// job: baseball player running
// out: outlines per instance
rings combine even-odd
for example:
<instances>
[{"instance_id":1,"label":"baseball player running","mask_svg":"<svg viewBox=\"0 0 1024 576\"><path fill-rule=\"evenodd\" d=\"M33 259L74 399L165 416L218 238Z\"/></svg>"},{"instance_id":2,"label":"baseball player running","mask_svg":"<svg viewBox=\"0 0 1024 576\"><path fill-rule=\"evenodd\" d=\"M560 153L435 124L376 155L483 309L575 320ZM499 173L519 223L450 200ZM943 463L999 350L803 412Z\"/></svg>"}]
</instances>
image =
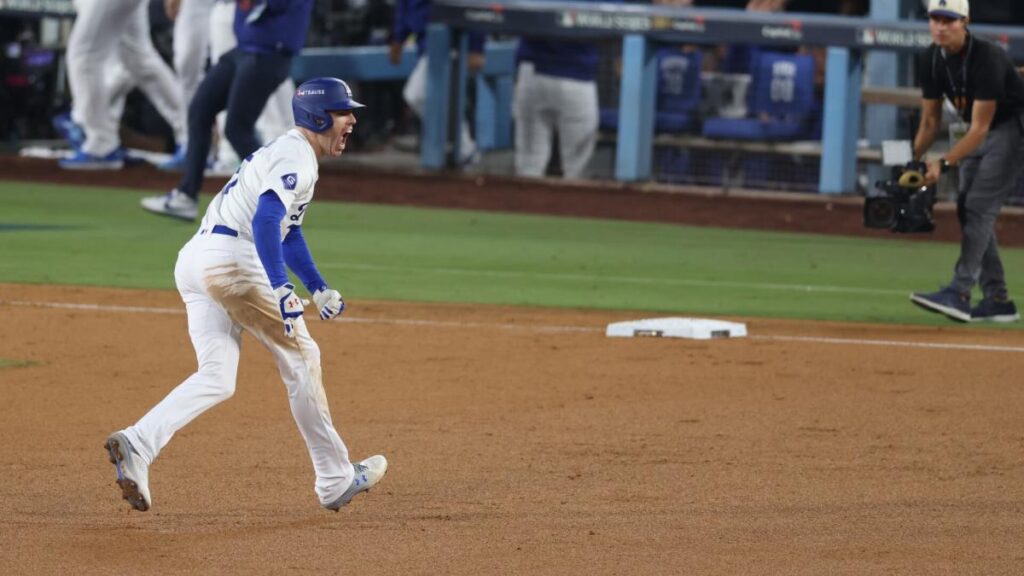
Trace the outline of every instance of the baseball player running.
<instances>
[{"instance_id":1,"label":"baseball player running","mask_svg":"<svg viewBox=\"0 0 1024 576\"><path fill-rule=\"evenodd\" d=\"M335 511L382 480L389 464L381 454L351 464L348 451L333 425L321 377L320 352L303 319L303 303L288 280L286 264L309 290L321 319L329 320L341 314L346 306L339 292L328 287L314 263L302 233L302 223L313 196L320 158L341 155L356 122L353 111L364 106L353 99L347 83L335 78L318 78L303 83L294 94L292 104L296 127L249 156L209 205L198 231L180 250L175 269L176 285L186 306L189 332L198 360L198 369L132 426L111 434L105 444L124 498L139 512L150 509L149 466L177 431L205 411L231 396L235 388L242 329L247 330L272 352L287 390L292 413L310 454L316 478L315 490L322 507Z\"/></svg>"}]
</instances>

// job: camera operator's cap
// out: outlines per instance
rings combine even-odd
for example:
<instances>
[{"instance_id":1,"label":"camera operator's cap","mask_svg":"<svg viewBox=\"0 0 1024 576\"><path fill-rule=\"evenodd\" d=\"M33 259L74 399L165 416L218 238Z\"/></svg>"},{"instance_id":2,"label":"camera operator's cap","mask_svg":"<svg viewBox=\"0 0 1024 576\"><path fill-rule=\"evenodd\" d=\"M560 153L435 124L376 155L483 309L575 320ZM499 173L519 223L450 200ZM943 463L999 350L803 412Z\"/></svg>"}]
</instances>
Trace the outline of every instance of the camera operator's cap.
<instances>
[{"instance_id":1,"label":"camera operator's cap","mask_svg":"<svg viewBox=\"0 0 1024 576\"><path fill-rule=\"evenodd\" d=\"M968 0L929 0L928 7L928 15L937 15L955 19L967 18L969 15L969 4Z\"/></svg>"}]
</instances>

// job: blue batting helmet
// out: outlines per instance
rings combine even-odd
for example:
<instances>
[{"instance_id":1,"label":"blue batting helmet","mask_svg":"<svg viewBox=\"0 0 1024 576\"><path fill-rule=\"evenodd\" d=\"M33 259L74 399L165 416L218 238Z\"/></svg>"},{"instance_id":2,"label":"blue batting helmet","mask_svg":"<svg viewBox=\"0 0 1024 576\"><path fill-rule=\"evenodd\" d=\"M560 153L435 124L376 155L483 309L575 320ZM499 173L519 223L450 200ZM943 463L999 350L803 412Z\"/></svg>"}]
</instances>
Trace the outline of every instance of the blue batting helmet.
<instances>
[{"instance_id":1,"label":"blue batting helmet","mask_svg":"<svg viewBox=\"0 0 1024 576\"><path fill-rule=\"evenodd\" d=\"M309 129L315 132L323 132L331 128L333 122L330 112L335 111L346 111L364 107L364 104L358 102L353 99L352 91L346 83L340 79L329 77L321 77L309 80L301 84L293 95L292 104L295 124Z\"/></svg>"}]
</instances>

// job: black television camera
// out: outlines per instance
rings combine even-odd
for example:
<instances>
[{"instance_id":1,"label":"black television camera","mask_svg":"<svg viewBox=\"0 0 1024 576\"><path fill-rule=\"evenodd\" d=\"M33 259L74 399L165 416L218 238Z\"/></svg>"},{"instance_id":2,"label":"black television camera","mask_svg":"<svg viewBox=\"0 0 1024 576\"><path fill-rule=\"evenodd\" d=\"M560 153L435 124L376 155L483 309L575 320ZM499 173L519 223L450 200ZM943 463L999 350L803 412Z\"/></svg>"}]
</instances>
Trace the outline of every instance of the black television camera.
<instances>
[{"instance_id":1,"label":"black television camera","mask_svg":"<svg viewBox=\"0 0 1024 576\"><path fill-rule=\"evenodd\" d=\"M880 228L889 229L893 232L906 233L932 232L935 228L933 217L933 207L936 201L936 186L924 186L924 177L928 167L922 162L911 162L903 166L893 166L890 180L876 182L876 188L881 194L866 197L864 207L864 225L868 228Z\"/></svg>"}]
</instances>

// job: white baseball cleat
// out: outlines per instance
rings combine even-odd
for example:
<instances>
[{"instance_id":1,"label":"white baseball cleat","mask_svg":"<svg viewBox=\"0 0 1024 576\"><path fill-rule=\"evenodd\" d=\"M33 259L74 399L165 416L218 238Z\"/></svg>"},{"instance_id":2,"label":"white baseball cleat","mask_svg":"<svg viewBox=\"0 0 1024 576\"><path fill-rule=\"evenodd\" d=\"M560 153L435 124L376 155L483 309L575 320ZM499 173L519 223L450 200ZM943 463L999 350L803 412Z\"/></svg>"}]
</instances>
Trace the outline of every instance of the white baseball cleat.
<instances>
[{"instance_id":1,"label":"white baseball cleat","mask_svg":"<svg viewBox=\"0 0 1024 576\"><path fill-rule=\"evenodd\" d=\"M143 198L140 203L145 210L157 214L189 221L195 220L198 214L198 204L196 200L176 189L172 189L168 194Z\"/></svg>"},{"instance_id":2,"label":"white baseball cleat","mask_svg":"<svg viewBox=\"0 0 1024 576\"><path fill-rule=\"evenodd\" d=\"M353 480L348 489L335 501L322 506L336 512L351 501L354 496L364 491L368 491L382 479L387 471L388 463L384 455L375 455L354 465L355 472Z\"/></svg>"},{"instance_id":3,"label":"white baseball cleat","mask_svg":"<svg viewBox=\"0 0 1024 576\"><path fill-rule=\"evenodd\" d=\"M123 432L117 432L110 435L104 445L108 452L110 462L114 464L118 478L116 482L122 490L123 497L136 510L144 512L149 510L151 503L151 498L148 483L148 466L132 446Z\"/></svg>"}]
</instances>

